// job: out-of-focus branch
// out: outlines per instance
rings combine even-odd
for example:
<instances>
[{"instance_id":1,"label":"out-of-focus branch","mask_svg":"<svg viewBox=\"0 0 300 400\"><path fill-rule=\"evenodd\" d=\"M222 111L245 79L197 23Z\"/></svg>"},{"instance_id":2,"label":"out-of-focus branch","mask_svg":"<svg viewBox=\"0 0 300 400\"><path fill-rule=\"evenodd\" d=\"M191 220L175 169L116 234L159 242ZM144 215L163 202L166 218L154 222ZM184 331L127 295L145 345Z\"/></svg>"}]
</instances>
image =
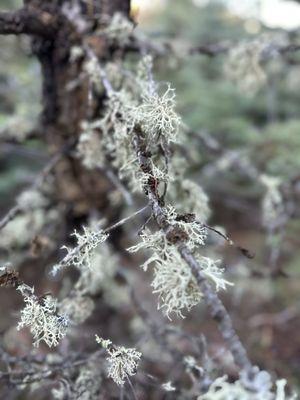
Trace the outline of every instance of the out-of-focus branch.
<instances>
[{"instance_id":1,"label":"out-of-focus branch","mask_svg":"<svg viewBox=\"0 0 300 400\"><path fill-rule=\"evenodd\" d=\"M21 208L18 204L16 205L8 211L8 212L0 221L0 230L1 230L11 221L18 215L21 213Z\"/></svg>"},{"instance_id":2,"label":"out-of-focus branch","mask_svg":"<svg viewBox=\"0 0 300 400\"><path fill-rule=\"evenodd\" d=\"M181 365L180 374L185 362L185 355L182 351L178 350L176 346L170 344L167 338L169 334L174 334L181 338L185 338L195 343L198 357L203 360L206 355L206 347L205 349L206 342L204 336L198 337L196 338L180 330L180 328L177 329L172 326L163 325L155 320L151 315L144 307L141 301L137 297L136 293L131 287L131 299L140 317L147 327L150 334L160 347L161 347L162 351L166 351L171 354L175 363L176 371ZM194 381L197 382L197 389L205 391L209 387L212 382L208 372L205 368L194 368L191 372L191 376Z\"/></svg>"},{"instance_id":3,"label":"out-of-focus branch","mask_svg":"<svg viewBox=\"0 0 300 400\"><path fill-rule=\"evenodd\" d=\"M69 357L53 364L42 358L36 360L32 357L14 357L9 354L3 349L0 350L2 359L7 365L7 371L0 371L0 381L11 386L17 386L25 383L29 384L42 381L43 380L49 380L49 381L57 379L57 376L67 370L71 369L75 369L87 364L90 360L103 355L102 349L90 355L89 354L73 357ZM28 370L28 365L30 362L31 370ZM41 366L42 363L43 369Z\"/></svg>"},{"instance_id":4,"label":"out-of-focus branch","mask_svg":"<svg viewBox=\"0 0 300 400\"><path fill-rule=\"evenodd\" d=\"M7 34L22 34L37 35L43 37L51 37L56 32L57 26L57 16L51 15L50 13L43 11L38 11L26 8L23 8L14 12L0 12L0 34L6 35Z\"/></svg>"},{"instance_id":5,"label":"out-of-focus branch","mask_svg":"<svg viewBox=\"0 0 300 400\"><path fill-rule=\"evenodd\" d=\"M200 55L207 56L211 58L220 55L225 54L235 47L235 43L227 42L229 41L224 42L205 44L194 46L188 43L184 46L180 45L180 51L176 49L176 41L166 41L159 43L152 41L143 37L142 38L133 36L130 42L125 46L125 50L132 52L148 52L158 57L169 55L179 56L189 56ZM300 44L296 43L290 43L286 45L281 45L271 41L265 45L265 46L261 53L261 58L264 60L272 58L278 55L286 56L292 53L294 53L300 50Z\"/></svg>"},{"instance_id":6,"label":"out-of-focus branch","mask_svg":"<svg viewBox=\"0 0 300 400\"><path fill-rule=\"evenodd\" d=\"M249 320L249 326L252 328L256 328L264 326L283 326L287 323L292 319L297 318L298 315L299 317L299 303L298 305L294 305L285 309L282 311L278 313L265 313L256 315Z\"/></svg>"},{"instance_id":7,"label":"out-of-focus branch","mask_svg":"<svg viewBox=\"0 0 300 400\"><path fill-rule=\"evenodd\" d=\"M59 152L53 156L49 162L40 173L37 177L36 179L30 187L30 189L39 189L49 175L53 170L57 164L61 159L65 153L73 144L67 146ZM6 215L0 220L0 231L11 221L24 210L22 210L22 205L17 203L14 207L10 209Z\"/></svg>"},{"instance_id":8,"label":"out-of-focus branch","mask_svg":"<svg viewBox=\"0 0 300 400\"><path fill-rule=\"evenodd\" d=\"M176 55L177 54L175 41L167 41L159 43L150 40L143 37L141 38L133 36L130 42L126 44L124 49L129 52L142 52L151 53L156 56ZM226 53L230 49L230 45L226 43L218 43L214 44L210 44L195 46L186 45L183 49L184 54L192 55L199 54L205 55L211 57L215 56L219 54Z\"/></svg>"}]
</instances>

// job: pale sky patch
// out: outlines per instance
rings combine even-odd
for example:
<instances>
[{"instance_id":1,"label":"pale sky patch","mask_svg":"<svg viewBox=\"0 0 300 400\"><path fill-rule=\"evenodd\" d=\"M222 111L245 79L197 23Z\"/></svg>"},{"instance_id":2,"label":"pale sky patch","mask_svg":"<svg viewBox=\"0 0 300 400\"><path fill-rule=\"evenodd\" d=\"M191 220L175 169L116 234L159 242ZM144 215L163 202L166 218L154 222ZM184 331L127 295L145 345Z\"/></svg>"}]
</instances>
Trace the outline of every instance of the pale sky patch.
<instances>
[{"instance_id":1,"label":"pale sky patch","mask_svg":"<svg viewBox=\"0 0 300 400\"><path fill-rule=\"evenodd\" d=\"M265 25L275 28L295 29L300 27L300 5L295 2L291 1L275 0L263 0L261 5L260 14L260 18Z\"/></svg>"},{"instance_id":2,"label":"pale sky patch","mask_svg":"<svg viewBox=\"0 0 300 400\"><path fill-rule=\"evenodd\" d=\"M259 20L267 26L274 28L295 29L300 27L300 5L293 1L285 0L223 0L223 1L233 13L238 15L244 18L251 19L255 18ZM139 19L143 20L148 18L151 14L159 12L164 6L172 6L172 0L132 0L132 7L139 10ZM214 0L191 0L196 6L203 7Z\"/></svg>"}]
</instances>

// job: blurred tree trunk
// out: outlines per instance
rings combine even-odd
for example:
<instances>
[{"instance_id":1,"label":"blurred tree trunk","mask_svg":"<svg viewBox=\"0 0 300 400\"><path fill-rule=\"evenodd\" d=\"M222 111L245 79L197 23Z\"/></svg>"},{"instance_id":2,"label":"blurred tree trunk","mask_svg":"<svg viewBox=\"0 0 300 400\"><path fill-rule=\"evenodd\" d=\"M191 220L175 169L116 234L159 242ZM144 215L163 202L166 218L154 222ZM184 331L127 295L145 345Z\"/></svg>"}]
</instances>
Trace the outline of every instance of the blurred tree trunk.
<instances>
[{"instance_id":1,"label":"blurred tree trunk","mask_svg":"<svg viewBox=\"0 0 300 400\"><path fill-rule=\"evenodd\" d=\"M43 111L41 119L41 131L45 137L46 142L52 152L61 149L70 139L79 137L82 121L96 118L102 108L103 99L99 95L92 105L89 100L89 86L88 77L83 73L84 56L72 57L75 49L82 49L88 44L94 51L101 61L112 57L111 51L104 38L93 34L94 28L101 21L102 27L115 12L121 12L129 17L130 5L130 0L86 0L78 1L48 0L25 0L25 8L40 12L43 22L55 15L57 20L55 34L46 36L34 35L32 41L32 48L40 63L43 84L42 97ZM78 159L68 156L59 166L56 171L57 194L72 210L77 215L83 216L88 214L89 210L106 208L108 204L107 195L110 189L110 183L98 172L85 170Z\"/></svg>"}]
</instances>

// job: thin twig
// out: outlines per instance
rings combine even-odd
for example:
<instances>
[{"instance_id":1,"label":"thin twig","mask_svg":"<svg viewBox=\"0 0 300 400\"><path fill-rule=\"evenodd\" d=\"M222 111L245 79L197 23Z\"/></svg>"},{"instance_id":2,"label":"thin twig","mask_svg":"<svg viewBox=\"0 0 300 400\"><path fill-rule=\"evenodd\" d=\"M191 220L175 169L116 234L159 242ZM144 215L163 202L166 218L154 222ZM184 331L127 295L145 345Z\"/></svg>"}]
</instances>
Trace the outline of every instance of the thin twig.
<instances>
[{"instance_id":1,"label":"thin twig","mask_svg":"<svg viewBox=\"0 0 300 400\"><path fill-rule=\"evenodd\" d=\"M133 396L134 400L138 400L138 398L135 392L135 390L131 381L129 377L127 375L127 380L131 389Z\"/></svg>"},{"instance_id":2,"label":"thin twig","mask_svg":"<svg viewBox=\"0 0 300 400\"><path fill-rule=\"evenodd\" d=\"M0 230L1 230L11 221L18 215L20 214L22 210L20 206L18 204L16 205L8 211L8 213L1 219L0 224Z\"/></svg>"},{"instance_id":3,"label":"thin twig","mask_svg":"<svg viewBox=\"0 0 300 400\"><path fill-rule=\"evenodd\" d=\"M64 154L65 150L63 150L57 154L53 156L53 157L49 162L43 169L34 182L27 190L34 189L39 189L45 181L48 176L52 171L56 165L60 160ZM17 204L12 208L8 211L8 212L0 221L0 230L1 230L11 221L18 215L22 213L23 209L21 204Z\"/></svg>"},{"instance_id":4,"label":"thin twig","mask_svg":"<svg viewBox=\"0 0 300 400\"><path fill-rule=\"evenodd\" d=\"M116 223L110 226L105 229L104 228L104 233L108 233L120 226L124 225L126 223L149 208L149 204L147 205L135 212L129 216L124 218Z\"/></svg>"},{"instance_id":5,"label":"thin twig","mask_svg":"<svg viewBox=\"0 0 300 400\"><path fill-rule=\"evenodd\" d=\"M176 346L170 344L167 338L167 334L174 334L182 338L187 338L192 342L196 342L195 337L186 333L175 327L167 325L163 325L155 320L147 310L143 307L142 303L139 298L137 298L136 294L132 287L130 287L131 298L136 309L140 317L148 328L150 334L159 346L160 346L162 351L167 351L172 357L173 361L173 365L178 371L178 364L185 368L184 363L185 354L179 350ZM198 381L198 385L202 388L207 388L212 382L207 371L203 368L201 376L199 376L199 370L196 378L192 372L192 376ZM203 358L205 349L199 349L198 345L196 349L199 357ZM201 337L201 342L203 345L203 337ZM199 340L197 337L197 345Z\"/></svg>"},{"instance_id":6,"label":"thin twig","mask_svg":"<svg viewBox=\"0 0 300 400\"><path fill-rule=\"evenodd\" d=\"M236 249L242 253L242 255L250 259L253 259L255 256L252 252L245 248L238 245L228 236L219 230L205 223L199 222L198 223L207 229L212 231L219 235L220 236L228 242L230 246L234 246Z\"/></svg>"},{"instance_id":7,"label":"thin twig","mask_svg":"<svg viewBox=\"0 0 300 400\"><path fill-rule=\"evenodd\" d=\"M52 274L55 275L58 269L62 268L68 265L71 259L75 256L87 245L87 241L83 241L81 244L75 247L57 264L55 269L52 270ZM106 234L123 225L129 221L149 208L149 204L148 204L127 217L126 217L110 226L102 230L103 234ZM101 221L96 224L96 228L94 229L101 229Z\"/></svg>"},{"instance_id":8,"label":"thin twig","mask_svg":"<svg viewBox=\"0 0 300 400\"><path fill-rule=\"evenodd\" d=\"M188 264L204 296L204 299L208 306L212 317L217 323L220 331L231 353L236 364L250 376L252 372L252 365L248 357L245 349L233 327L232 320L223 304L208 282L199 264L183 241L179 240L174 244L177 248L179 253L184 261ZM155 220L160 228L167 234L176 228L169 223L166 216L166 212L159 199L157 193L152 186L147 183L145 185L145 192L150 202ZM150 158L148 154L144 149L144 144L137 130L134 139L134 146L137 154L139 166L143 172L153 176L152 166Z\"/></svg>"},{"instance_id":9,"label":"thin twig","mask_svg":"<svg viewBox=\"0 0 300 400\"><path fill-rule=\"evenodd\" d=\"M133 200L131 195L126 188L120 181L118 178L111 169L105 169L107 170L102 169L101 170L107 177L118 190L119 190L123 197L127 205L131 207L132 205L133 207Z\"/></svg>"}]
</instances>

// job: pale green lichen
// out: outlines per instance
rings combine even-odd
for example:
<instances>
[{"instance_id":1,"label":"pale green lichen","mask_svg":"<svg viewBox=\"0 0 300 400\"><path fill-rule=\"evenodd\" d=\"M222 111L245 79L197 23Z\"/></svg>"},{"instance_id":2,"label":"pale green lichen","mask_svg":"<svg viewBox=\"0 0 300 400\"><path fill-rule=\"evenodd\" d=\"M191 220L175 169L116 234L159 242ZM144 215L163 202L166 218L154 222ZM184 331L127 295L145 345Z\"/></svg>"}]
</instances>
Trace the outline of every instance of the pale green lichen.
<instances>
[{"instance_id":1,"label":"pale green lichen","mask_svg":"<svg viewBox=\"0 0 300 400\"><path fill-rule=\"evenodd\" d=\"M146 228L141 235L141 242L136 245L129 248L128 251L132 252L136 252L140 250L152 250L152 255L141 265L145 271L152 264L154 265L152 286L153 292L159 294L159 301L158 308L162 310L169 319L172 312L183 318L183 310L189 310L200 302L203 296L200 288L188 265L182 259L177 250L166 238L164 232L160 231L152 233ZM223 269L219 268L216 261L195 253L196 258L204 275L214 284L217 290L222 289L226 289L226 286L232 284L223 278ZM168 208L168 214L170 221L186 231L190 237L187 242L190 248L195 249L197 245L204 244L205 232L201 226L181 222L179 226L175 218L174 209Z\"/></svg>"},{"instance_id":2,"label":"pale green lichen","mask_svg":"<svg viewBox=\"0 0 300 400\"><path fill-rule=\"evenodd\" d=\"M134 348L127 348L123 346L114 346L110 340L105 340L96 335L96 340L106 351L107 355L106 359L108 363L108 377L112 378L117 385L123 386L126 380L130 377L136 374L137 366L142 354Z\"/></svg>"},{"instance_id":3,"label":"pale green lichen","mask_svg":"<svg viewBox=\"0 0 300 400\"><path fill-rule=\"evenodd\" d=\"M266 45L265 40L251 40L253 41L239 43L229 51L228 57L224 69L226 77L233 81L245 94L253 94L266 84L267 80L267 76L262 65L262 53Z\"/></svg>"},{"instance_id":4,"label":"pale green lichen","mask_svg":"<svg viewBox=\"0 0 300 400\"><path fill-rule=\"evenodd\" d=\"M285 393L286 380L276 380L276 388L274 392L272 389L272 383L270 375L265 371L260 371L255 379L256 388L251 390L246 387L245 386L242 379L236 381L232 383L228 381L226 375L215 380L211 385L207 393L198 397L198 400L293 400L297 398L296 394L288 397Z\"/></svg>"},{"instance_id":5,"label":"pale green lichen","mask_svg":"<svg viewBox=\"0 0 300 400\"><path fill-rule=\"evenodd\" d=\"M82 130L77 147L78 156L80 157L84 166L88 169L93 169L105 166L105 155L99 131L99 122L89 123L85 121L82 124Z\"/></svg>"},{"instance_id":6,"label":"pale green lichen","mask_svg":"<svg viewBox=\"0 0 300 400\"><path fill-rule=\"evenodd\" d=\"M67 251L66 256L57 264L53 266L52 271L53 275L57 274L62 268L69 266L74 266L81 270L87 269L91 269L92 265L91 261L96 248L108 238L108 234L104 233L101 229L92 229L88 227L83 227L83 231L84 232L80 233L75 230L72 236L75 236L78 245L72 248L65 246L61 247Z\"/></svg>"},{"instance_id":7,"label":"pale green lichen","mask_svg":"<svg viewBox=\"0 0 300 400\"><path fill-rule=\"evenodd\" d=\"M118 42L118 45L124 45L129 41L130 37L133 33L134 28L134 24L127 18L121 13L114 13L113 17L112 17L108 26L102 31L106 36L109 40L116 41Z\"/></svg>"},{"instance_id":8,"label":"pale green lichen","mask_svg":"<svg viewBox=\"0 0 300 400\"><path fill-rule=\"evenodd\" d=\"M158 91L152 92L145 90L142 94L140 106L136 110L135 118L141 125L143 130L147 136L149 141L154 143L162 138L166 141L167 144L178 141L178 134L180 122L180 119L175 110L176 104L175 100L176 96L175 91L168 83L166 89L160 93Z\"/></svg>"},{"instance_id":9,"label":"pale green lichen","mask_svg":"<svg viewBox=\"0 0 300 400\"><path fill-rule=\"evenodd\" d=\"M281 192L280 187L282 183L281 178L267 175L261 175L260 178L261 183L265 186L265 193L262 202L262 215L263 225L267 228L275 228L278 224L281 218L284 213L284 206L283 197Z\"/></svg>"},{"instance_id":10,"label":"pale green lichen","mask_svg":"<svg viewBox=\"0 0 300 400\"><path fill-rule=\"evenodd\" d=\"M167 194L167 198L171 203L176 204L176 210L182 213L186 212L195 214L197 220L202 222L206 222L210 216L209 199L207 195L199 185L189 179L185 179L181 177L180 179L175 179L170 186Z\"/></svg>"},{"instance_id":11,"label":"pale green lichen","mask_svg":"<svg viewBox=\"0 0 300 400\"><path fill-rule=\"evenodd\" d=\"M67 399L72 400L98 400L101 392L101 387L102 381L101 370L97 364L93 361L89 361L86 365L82 366L79 370L78 376L76 378L75 382L67 380L61 380L58 387L52 389L51 394L55 400L63 400Z\"/></svg>"},{"instance_id":12,"label":"pale green lichen","mask_svg":"<svg viewBox=\"0 0 300 400\"><path fill-rule=\"evenodd\" d=\"M16 289L20 291L24 298L25 306L21 311L21 318L17 328L19 330L25 327L29 327L29 328L34 340L33 345L37 348L42 340L50 347L57 346L62 338L66 335L66 331L69 323L69 318L65 315L61 315L57 314L57 300L52 297L53 296L48 295L41 298L37 297L34 293L34 289L26 285L21 285Z\"/></svg>"}]
</instances>

